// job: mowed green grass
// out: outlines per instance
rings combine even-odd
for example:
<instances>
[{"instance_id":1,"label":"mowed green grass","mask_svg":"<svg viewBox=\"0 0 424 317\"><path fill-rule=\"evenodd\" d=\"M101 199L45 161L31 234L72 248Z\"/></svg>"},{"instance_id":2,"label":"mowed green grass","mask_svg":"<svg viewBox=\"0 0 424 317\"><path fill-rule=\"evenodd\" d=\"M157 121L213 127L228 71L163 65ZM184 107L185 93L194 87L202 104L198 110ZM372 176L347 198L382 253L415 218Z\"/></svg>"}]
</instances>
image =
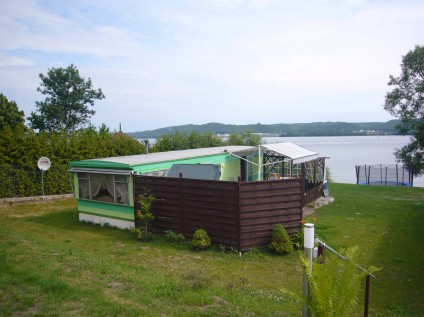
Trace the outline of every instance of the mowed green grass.
<instances>
[{"instance_id":1,"label":"mowed green grass","mask_svg":"<svg viewBox=\"0 0 424 317\"><path fill-rule=\"evenodd\" d=\"M285 257L271 254L265 249L256 249L241 256L233 252L225 252L216 247L204 252L195 252L186 244L167 243L160 235L151 243L135 242L135 235L128 231L79 223L75 200L0 208L0 316L297 316L301 316L302 303L282 293L283 288L302 294L302 272L297 251ZM360 252L358 262L361 266L375 265L383 268L371 282L370 316L424 316L424 248L424 190L420 188L397 188L331 184L330 191L336 202L319 209L314 215L317 235L335 249L357 245ZM360 305L353 316L363 316L362 293Z\"/></svg>"},{"instance_id":2,"label":"mowed green grass","mask_svg":"<svg viewBox=\"0 0 424 317\"><path fill-rule=\"evenodd\" d=\"M363 266L374 265L383 269L376 273L377 279L371 279L370 316L424 316L424 188L408 188L364 186L341 184L333 184L330 190L335 199L333 203L323 208L318 209L314 215L317 219L316 224L316 233L327 243L336 249L357 245L360 252L359 264Z\"/></svg>"}]
</instances>

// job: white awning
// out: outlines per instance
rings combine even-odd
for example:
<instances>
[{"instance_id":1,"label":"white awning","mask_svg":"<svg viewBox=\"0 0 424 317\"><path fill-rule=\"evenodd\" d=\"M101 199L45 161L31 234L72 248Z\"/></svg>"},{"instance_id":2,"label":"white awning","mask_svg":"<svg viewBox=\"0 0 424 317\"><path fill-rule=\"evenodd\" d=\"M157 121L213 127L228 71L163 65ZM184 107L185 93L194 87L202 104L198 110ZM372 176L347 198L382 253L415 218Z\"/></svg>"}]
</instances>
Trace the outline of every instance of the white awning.
<instances>
[{"instance_id":1,"label":"white awning","mask_svg":"<svg viewBox=\"0 0 424 317\"><path fill-rule=\"evenodd\" d=\"M299 146L291 142L286 142L282 143L268 144L261 145L262 148L268 150L275 152L291 159L294 164L302 163L310 161L315 159L319 157L319 154L305 148Z\"/></svg>"}]
</instances>

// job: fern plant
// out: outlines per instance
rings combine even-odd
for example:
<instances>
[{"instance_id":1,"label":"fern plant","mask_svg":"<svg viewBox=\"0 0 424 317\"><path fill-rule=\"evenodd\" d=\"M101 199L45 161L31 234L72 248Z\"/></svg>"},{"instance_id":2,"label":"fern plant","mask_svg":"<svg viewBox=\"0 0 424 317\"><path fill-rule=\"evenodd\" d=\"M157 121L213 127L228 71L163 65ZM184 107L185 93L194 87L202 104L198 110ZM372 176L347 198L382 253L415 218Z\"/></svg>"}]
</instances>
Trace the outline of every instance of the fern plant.
<instances>
[{"instance_id":1,"label":"fern plant","mask_svg":"<svg viewBox=\"0 0 424 317\"><path fill-rule=\"evenodd\" d=\"M313 261L312 272L310 267L309 260L302 254L302 266L309 282L309 287L310 297L304 300L308 306L311 312L314 317L337 317L348 316L358 304L358 294L365 277L367 273L361 271L355 266L354 261L357 254L357 246L342 252L347 260L342 259L332 254L327 257L325 265ZM372 273L380 269L372 266L368 268L368 272Z\"/></svg>"}]
</instances>

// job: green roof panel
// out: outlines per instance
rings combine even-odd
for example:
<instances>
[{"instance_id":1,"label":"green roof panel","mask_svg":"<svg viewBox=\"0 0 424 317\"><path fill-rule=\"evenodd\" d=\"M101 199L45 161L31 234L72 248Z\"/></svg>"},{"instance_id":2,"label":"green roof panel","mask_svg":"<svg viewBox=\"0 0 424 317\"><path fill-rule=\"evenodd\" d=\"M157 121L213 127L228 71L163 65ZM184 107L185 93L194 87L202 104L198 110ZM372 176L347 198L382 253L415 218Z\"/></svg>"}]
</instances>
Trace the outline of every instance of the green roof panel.
<instances>
[{"instance_id":1,"label":"green roof panel","mask_svg":"<svg viewBox=\"0 0 424 317\"><path fill-rule=\"evenodd\" d=\"M129 164L113 162L109 161L102 160L98 160L92 159L94 160L87 160L75 161L69 162L69 167L90 168L111 169L116 169L131 170L132 168Z\"/></svg>"}]
</instances>

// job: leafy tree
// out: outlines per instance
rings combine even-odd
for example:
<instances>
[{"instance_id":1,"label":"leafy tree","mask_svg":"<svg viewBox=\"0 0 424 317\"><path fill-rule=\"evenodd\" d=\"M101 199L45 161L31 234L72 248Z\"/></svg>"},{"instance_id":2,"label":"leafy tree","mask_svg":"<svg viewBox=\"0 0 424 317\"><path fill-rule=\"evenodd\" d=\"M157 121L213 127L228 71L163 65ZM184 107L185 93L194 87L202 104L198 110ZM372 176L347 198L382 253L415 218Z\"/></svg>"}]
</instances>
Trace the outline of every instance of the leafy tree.
<instances>
[{"instance_id":1,"label":"leafy tree","mask_svg":"<svg viewBox=\"0 0 424 317\"><path fill-rule=\"evenodd\" d=\"M247 130L241 134L237 133L231 133L227 141L228 145L239 145L256 146L260 145L262 143L262 139L260 135L258 134L253 133L252 130Z\"/></svg>"},{"instance_id":2,"label":"leafy tree","mask_svg":"<svg viewBox=\"0 0 424 317\"><path fill-rule=\"evenodd\" d=\"M59 131L63 129L68 133L81 127L90 122L91 116L95 114L95 110L90 110L87 106L93 106L96 99L101 100L105 97L101 89L94 89L90 78L86 79L81 77L77 68L72 64L66 68L53 68L49 69L47 75L39 74L41 81L41 85L37 90L46 96L45 100L36 102L38 113L31 112L31 116L27 118L30 122L30 126L41 131Z\"/></svg>"},{"instance_id":3,"label":"leafy tree","mask_svg":"<svg viewBox=\"0 0 424 317\"><path fill-rule=\"evenodd\" d=\"M14 129L18 126L24 124L24 112L19 110L17 103L14 101L9 101L6 96L0 93L0 130L2 130L6 125Z\"/></svg>"},{"instance_id":4,"label":"leafy tree","mask_svg":"<svg viewBox=\"0 0 424 317\"><path fill-rule=\"evenodd\" d=\"M149 229L150 224L155 218L152 212L152 207L153 203L156 199L154 195L150 193L150 189L144 188L144 191L142 195L139 195L138 200L140 207L137 211L138 224L136 230L135 230L137 234L137 238L143 241L151 241L153 237Z\"/></svg>"},{"instance_id":5,"label":"leafy tree","mask_svg":"<svg viewBox=\"0 0 424 317\"><path fill-rule=\"evenodd\" d=\"M17 165L22 156L27 153L23 147L23 141L25 133L24 127L20 126L14 129L7 125L0 131L0 164Z\"/></svg>"},{"instance_id":6,"label":"leafy tree","mask_svg":"<svg viewBox=\"0 0 424 317\"><path fill-rule=\"evenodd\" d=\"M403 134L411 134L411 142L407 145L397 150L395 154L398 160L402 162L417 175L424 174L424 46L416 46L414 50L410 51L402 58L401 69L401 73L399 77L395 77L391 75L388 85L394 87L393 90L386 94L385 100L384 109L396 117L400 118L401 122L397 128Z\"/></svg>"},{"instance_id":7,"label":"leafy tree","mask_svg":"<svg viewBox=\"0 0 424 317\"><path fill-rule=\"evenodd\" d=\"M222 146L226 143L220 138L214 135L210 132L201 133L194 131L189 134L183 133L177 131L177 132L162 136L157 138L155 146L153 147L153 151L161 152L168 151L180 150L213 147Z\"/></svg>"}]
</instances>

